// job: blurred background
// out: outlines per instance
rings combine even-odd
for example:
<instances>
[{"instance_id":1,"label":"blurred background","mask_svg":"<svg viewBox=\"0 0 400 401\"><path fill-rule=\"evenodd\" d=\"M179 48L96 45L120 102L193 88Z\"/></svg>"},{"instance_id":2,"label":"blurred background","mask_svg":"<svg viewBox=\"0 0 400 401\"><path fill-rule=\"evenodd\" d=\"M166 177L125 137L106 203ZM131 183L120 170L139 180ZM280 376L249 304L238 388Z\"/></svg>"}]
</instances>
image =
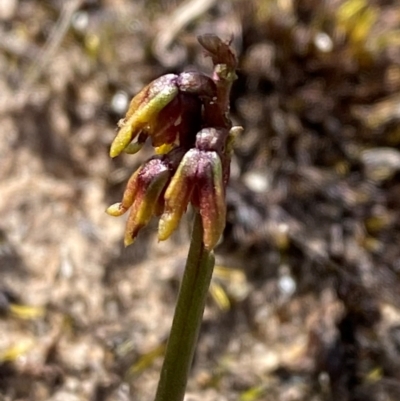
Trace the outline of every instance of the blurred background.
<instances>
[{"instance_id":1,"label":"blurred background","mask_svg":"<svg viewBox=\"0 0 400 401\"><path fill-rule=\"evenodd\" d=\"M125 183L137 166L153 153L150 147L135 156L124 155L112 161L108 156L109 145L132 96L158 75L194 68L211 73L211 65L196 40L198 34L213 33L231 42L241 62L232 95L232 119L246 129L236 142L228 198L228 220L223 239L216 250L217 262L188 390L187 401L330 400L372 401L400 400L400 3L396 0L164 0L160 1L98 0L0 0L0 400L102 401L151 400L154 394L188 246L189 218L169 241L156 243L156 221L143 231L133 246L123 249L124 218L112 218L104 213L107 206L120 200Z\"/></svg>"}]
</instances>

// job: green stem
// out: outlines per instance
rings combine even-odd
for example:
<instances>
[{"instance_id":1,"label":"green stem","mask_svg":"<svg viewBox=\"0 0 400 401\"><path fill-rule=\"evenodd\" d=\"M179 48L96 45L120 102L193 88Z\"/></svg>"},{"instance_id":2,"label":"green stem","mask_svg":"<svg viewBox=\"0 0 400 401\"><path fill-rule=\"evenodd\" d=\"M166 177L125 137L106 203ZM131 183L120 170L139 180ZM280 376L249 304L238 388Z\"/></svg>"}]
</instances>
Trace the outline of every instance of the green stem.
<instances>
[{"instance_id":1,"label":"green stem","mask_svg":"<svg viewBox=\"0 0 400 401\"><path fill-rule=\"evenodd\" d=\"M184 274L182 280L169 339L158 385L155 401L182 401L183 399L201 324L207 295L212 275L214 264L214 256L204 248L203 239L203 228L200 214L196 212L190 247Z\"/></svg>"}]
</instances>

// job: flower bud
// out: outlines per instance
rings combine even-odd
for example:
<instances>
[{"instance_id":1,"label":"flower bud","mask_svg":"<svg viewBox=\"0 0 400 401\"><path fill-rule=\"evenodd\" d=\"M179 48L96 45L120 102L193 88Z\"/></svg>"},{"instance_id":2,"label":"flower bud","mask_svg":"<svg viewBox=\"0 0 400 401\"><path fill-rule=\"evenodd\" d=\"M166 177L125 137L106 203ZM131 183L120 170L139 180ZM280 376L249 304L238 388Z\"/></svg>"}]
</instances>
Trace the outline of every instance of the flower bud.
<instances>
[{"instance_id":1,"label":"flower bud","mask_svg":"<svg viewBox=\"0 0 400 401\"><path fill-rule=\"evenodd\" d=\"M206 34L198 37L198 41L209 54L213 61L213 65L226 65L229 71L233 72L237 66L237 60L229 45L225 43L217 36L213 34Z\"/></svg>"},{"instance_id":2,"label":"flower bud","mask_svg":"<svg viewBox=\"0 0 400 401\"><path fill-rule=\"evenodd\" d=\"M226 144L229 133L228 129L219 129L211 127L209 128L204 128L196 134L196 148L200 150L211 151L215 151L219 153L223 151Z\"/></svg>"},{"instance_id":3,"label":"flower bud","mask_svg":"<svg viewBox=\"0 0 400 401\"><path fill-rule=\"evenodd\" d=\"M177 79L177 84L181 92L187 93L194 94L202 98L212 98L217 95L215 82L211 78L204 74L194 71L189 72L184 72L180 74Z\"/></svg>"}]
</instances>

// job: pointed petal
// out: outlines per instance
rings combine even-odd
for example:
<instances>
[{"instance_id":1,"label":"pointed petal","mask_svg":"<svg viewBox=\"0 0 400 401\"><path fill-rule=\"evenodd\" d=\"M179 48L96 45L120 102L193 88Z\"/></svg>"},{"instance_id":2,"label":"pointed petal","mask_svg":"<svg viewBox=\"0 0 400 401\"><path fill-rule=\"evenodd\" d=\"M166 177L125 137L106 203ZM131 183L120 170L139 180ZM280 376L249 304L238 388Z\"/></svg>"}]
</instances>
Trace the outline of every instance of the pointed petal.
<instances>
[{"instance_id":1,"label":"pointed petal","mask_svg":"<svg viewBox=\"0 0 400 401\"><path fill-rule=\"evenodd\" d=\"M195 149L190 149L184 156L165 193L165 210L159 221L158 237L160 241L168 238L177 227L181 218L187 207L193 188L199 154L199 152Z\"/></svg>"},{"instance_id":2,"label":"pointed petal","mask_svg":"<svg viewBox=\"0 0 400 401\"><path fill-rule=\"evenodd\" d=\"M198 186L199 194L199 205L202 218L204 233L203 240L205 247L209 250L213 249L216 245L224 229L226 222L226 211L225 198L221 160L216 152L208 152L204 155L206 160L202 160L198 173L200 182Z\"/></svg>"}]
</instances>

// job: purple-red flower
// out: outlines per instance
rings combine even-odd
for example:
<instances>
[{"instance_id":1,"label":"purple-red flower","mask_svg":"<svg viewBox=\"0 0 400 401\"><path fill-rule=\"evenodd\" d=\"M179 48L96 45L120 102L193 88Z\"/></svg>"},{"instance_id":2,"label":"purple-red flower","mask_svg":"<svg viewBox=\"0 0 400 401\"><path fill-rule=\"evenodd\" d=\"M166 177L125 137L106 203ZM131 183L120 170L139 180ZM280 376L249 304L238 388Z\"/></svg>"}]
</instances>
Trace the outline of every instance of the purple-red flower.
<instances>
[{"instance_id":1,"label":"purple-red flower","mask_svg":"<svg viewBox=\"0 0 400 401\"><path fill-rule=\"evenodd\" d=\"M161 214L163 207L163 201L162 194L170 180L174 170L176 169L183 155L182 149L176 149L168 154L160 156L154 156L141 166L130 178L127 185L121 202L112 205L107 209L107 213L113 216L119 216L123 214L130 208L130 212L126 226L124 244L127 246L133 243L140 229L147 225L153 215Z\"/></svg>"},{"instance_id":2,"label":"purple-red flower","mask_svg":"<svg viewBox=\"0 0 400 401\"><path fill-rule=\"evenodd\" d=\"M143 89L132 99L125 117L119 123L119 131L111 146L110 157L116 157L123 151L130 153L135 153L140 150L147 138L151 136L152 146L158 147L175 143L185 143L190 131L194 129L195 134L201 125L202 104L216 96L216 87L211 78L197 72L187 72L179 75L171 74L164 75L153 81ZM137 138L137 142L132 142Z\"/></svg>"},{"instance_id":3,"label":"purple-red flower","mask_svg":"<svg viewBox=\"0 0 400 401\"><path fill-rule=\"evenodd\" d=\"M153 216L160 216L158 234L160 240L166 240L177 227L183 214L190 203L199 210L203 225L203 242L206 249L211 250L215 247L224 229L226 216L225 190L229 175L232 137L238 131L238 127L232 127L228 115L229 106L228 97L230 86L235 78L236 59L228 45L215 36L205 35L200 41L213 59L215 66L213 79L198 72L185 72L178 75L168 74L153 81L133 98L125 117L119 124L119 131L111 146L110 154L113 158L122 152L135 153L141 149L148 137L160 155L152 157L140 167L129 179L121 202L111 206L106 210L110 215L119 216L130 210L125 232L125 246L131 244L135 239L140 229L146 225Z\"/></svg>"},{"instance_id":4,"label":"purple-red flower","mask_svg":"<svg viewBox=\"0 0 400 401\"><path fill-rule=\"evenodd\" d=\"M191 149L185 155L179 167L167 189L164 196L165 202L164 212L160 218L158 236L160 240L164 240L168 238L178 225L183 213L185 212L189 202L198 207L202 218L204 234L203 241L207 249L213 249L217 243L223 231L225 224L226 210L221 161L216 152L206 152L195 149Z\"/></svg>"}]
</instances>

